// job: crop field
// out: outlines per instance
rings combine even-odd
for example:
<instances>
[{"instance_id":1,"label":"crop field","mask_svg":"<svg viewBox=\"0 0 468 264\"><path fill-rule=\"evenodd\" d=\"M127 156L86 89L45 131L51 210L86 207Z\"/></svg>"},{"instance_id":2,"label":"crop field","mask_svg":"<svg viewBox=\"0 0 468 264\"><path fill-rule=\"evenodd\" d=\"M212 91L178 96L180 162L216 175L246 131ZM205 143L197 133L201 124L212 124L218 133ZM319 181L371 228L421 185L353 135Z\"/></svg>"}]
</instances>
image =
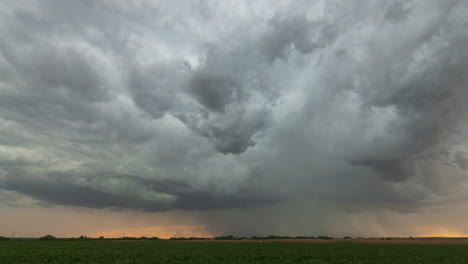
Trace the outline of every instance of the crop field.
<instances>
[{"instance_id":1,"label":"crop field","mask_svg":"<svg viewBox=\"0 0 468 264\"><path fill-rule=\"evenodd\" d=\"M221 242L223 243L203 242L147 241L6 241L0 243L0 263L142 263L318 263L387 263L391 264L406 263L468 263L468 245L419 245L385 244L324 243L253 242L249 243Z\"/></svg>"}]
</instances>

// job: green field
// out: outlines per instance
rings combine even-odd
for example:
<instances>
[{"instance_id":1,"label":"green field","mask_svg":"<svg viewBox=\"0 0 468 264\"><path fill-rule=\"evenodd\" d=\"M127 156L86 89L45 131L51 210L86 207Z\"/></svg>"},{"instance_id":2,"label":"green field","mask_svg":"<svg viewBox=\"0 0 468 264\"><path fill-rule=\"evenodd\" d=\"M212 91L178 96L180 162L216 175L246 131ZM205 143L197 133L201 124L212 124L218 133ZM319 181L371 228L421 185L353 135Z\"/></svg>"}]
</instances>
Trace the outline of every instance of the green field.
<instances>
[{"instance_id":1,"label":"green field","mask_svg":"<svg viewBox=\"0 0 468 264\"><path fill-rule=\"evenodd\" d=\"M314 243L297 243L275 242L267 243L203 242L146 241L6 241L0 243L0 263L133 263L318 263L398 263L468 263L468 246L464 245L392 245L337 243L324 244Z\"/></svg>"}]
</instances>

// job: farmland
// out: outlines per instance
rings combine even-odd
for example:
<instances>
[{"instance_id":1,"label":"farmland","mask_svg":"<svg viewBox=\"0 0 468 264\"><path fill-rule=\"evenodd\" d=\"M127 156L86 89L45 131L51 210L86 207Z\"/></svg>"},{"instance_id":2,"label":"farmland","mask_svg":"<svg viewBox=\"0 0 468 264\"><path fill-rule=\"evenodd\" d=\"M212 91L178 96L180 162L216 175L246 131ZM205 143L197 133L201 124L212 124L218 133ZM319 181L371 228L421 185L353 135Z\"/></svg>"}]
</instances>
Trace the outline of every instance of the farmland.
<instances>
[{"instance_id":1,"label":"farmland","mask_svg":"<svg viewBox=\"0 0 468 264\"><path fill-rule=\"evenodd\" d=\"M0 263L143 263L317 263L393 263L468 263L468 245L389 244L364 244L347 242L325 243L255 242L248 243L228 242L217 243L213 242L149 241L5 241L0 243Z\"/></svg>"}]
</instances>

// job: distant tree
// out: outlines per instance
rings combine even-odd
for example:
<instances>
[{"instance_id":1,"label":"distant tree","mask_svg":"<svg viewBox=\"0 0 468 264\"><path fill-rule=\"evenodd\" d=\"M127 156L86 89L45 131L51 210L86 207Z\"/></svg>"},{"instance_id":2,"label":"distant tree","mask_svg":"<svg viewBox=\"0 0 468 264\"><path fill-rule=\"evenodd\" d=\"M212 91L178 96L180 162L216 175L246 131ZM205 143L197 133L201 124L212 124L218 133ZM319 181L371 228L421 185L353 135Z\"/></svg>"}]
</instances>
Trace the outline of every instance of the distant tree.
<instances>
[{"instance_id":1,"label":"distant tree","mask_svg":"<svg viewBox=\"0 0 468 264\"><path fill-rule=\"evenodd\" d=\"M169 240L209 240L209 238L203 237L173 237L169 238ZM154 239L152 240L157 240L158 238Z\"/></svg>"},{"instance_id":2,"label":"distant tree","mask_svg":"<svg viewBox=\"0 0 468 264\"><path fill-rule=\"evenodd\" d=\"M0 236L0 241L6 241L11 239L7 237Z\"/></svg>"},{"instance_id":3,"label":"distant tree","mask_svg":"<svg viewBox=\"0 0 468 264\"><path fill-rule=\"evenodd\" d=\"M118 240L138 240L138 238L134 237L120 237L122 238L118 238Z\"/></svg>"},{"instance_id":4,"label":"distant tree","mask_svg":"<svg viewBox=\"0 0 468 264\"><path fill-rule=\"evenodd\" d=\"M267 239L291 239L291 237L287 236L286 236L270 235L264 238Z\"/></svg>"},{"instance_id":5,"label":"distant tree","mask_svg":"<svg viewBox=\"0 0 468 264\"><path fill-rule=\"evenodd\" d=\"M140 240L147 240L147 237L143 236L138 239Z\"/></svg>"},{"instance_id":6,"label":"distant tree","mask_svg":"<svg viewBox=\"0 0 468 264\"><path fill-rule=\"evenodd\" d=\"M56 240L56 237L51 235L45 235L47 236L40 237L39 240L46 241Z\"/></svg>"},{"instance_id":7,"label":"distant tree","mask_svg":"<svg viewBox=\"0 0 468 264\"><path fill-rule=\"evenodd\" d=\"M100 236L98 239L100 240L104 240L104 236Z\"/></svg>"},{"instance_id":8,"label":"distant tree","mask_svg":"<svg viewBox=\"0 0 468 264\"><path fill-rule=\"evenodd\" d=\"M232 235L226 235L224 236L218 236L213 239L217 240L235 240L236 238Z\"/></svg>"},{"instance_id":9,"label":"distant tree","mask_svg":"<svg viewBox=\"0 0 468 264\"><path fill-rule=\"evenodd\" d=\"M349 236L344 236L343 239L351 239L351 237Z\"/></svg>"},{"instance_id":10,"label":"distant tree","mask_svg":"<svg viewBox=\"0 0 468 264\"><path fill-rule=\"evenodd\" d=\"M161 240L157 237L151 237L149 238L147 239L149 240Z\"/></svg>"}]
</instances>

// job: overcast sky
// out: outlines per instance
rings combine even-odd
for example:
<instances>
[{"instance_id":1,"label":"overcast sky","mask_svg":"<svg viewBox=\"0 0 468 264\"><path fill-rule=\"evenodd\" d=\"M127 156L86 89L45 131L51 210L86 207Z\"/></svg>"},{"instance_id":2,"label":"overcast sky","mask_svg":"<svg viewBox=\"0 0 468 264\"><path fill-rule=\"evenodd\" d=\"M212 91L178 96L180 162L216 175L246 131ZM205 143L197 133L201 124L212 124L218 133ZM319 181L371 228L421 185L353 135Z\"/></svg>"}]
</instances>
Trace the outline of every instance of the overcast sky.
<instances>
[{"instance_id":1,"label":"overcast sky","mask_svg":"<svg viewBox=\"0 0 468 264\"><path fill-rule=\"evenodd\" d=\"M170 1L14 0L0 3L0 235L37 236L46 232L63 236L85 234L170 236L175 235L343 235L366 236L393 235L468 234L468 139L468 2L463 0L412 0L220 1L216 0Z\"/></svg>"}]
</instances>

